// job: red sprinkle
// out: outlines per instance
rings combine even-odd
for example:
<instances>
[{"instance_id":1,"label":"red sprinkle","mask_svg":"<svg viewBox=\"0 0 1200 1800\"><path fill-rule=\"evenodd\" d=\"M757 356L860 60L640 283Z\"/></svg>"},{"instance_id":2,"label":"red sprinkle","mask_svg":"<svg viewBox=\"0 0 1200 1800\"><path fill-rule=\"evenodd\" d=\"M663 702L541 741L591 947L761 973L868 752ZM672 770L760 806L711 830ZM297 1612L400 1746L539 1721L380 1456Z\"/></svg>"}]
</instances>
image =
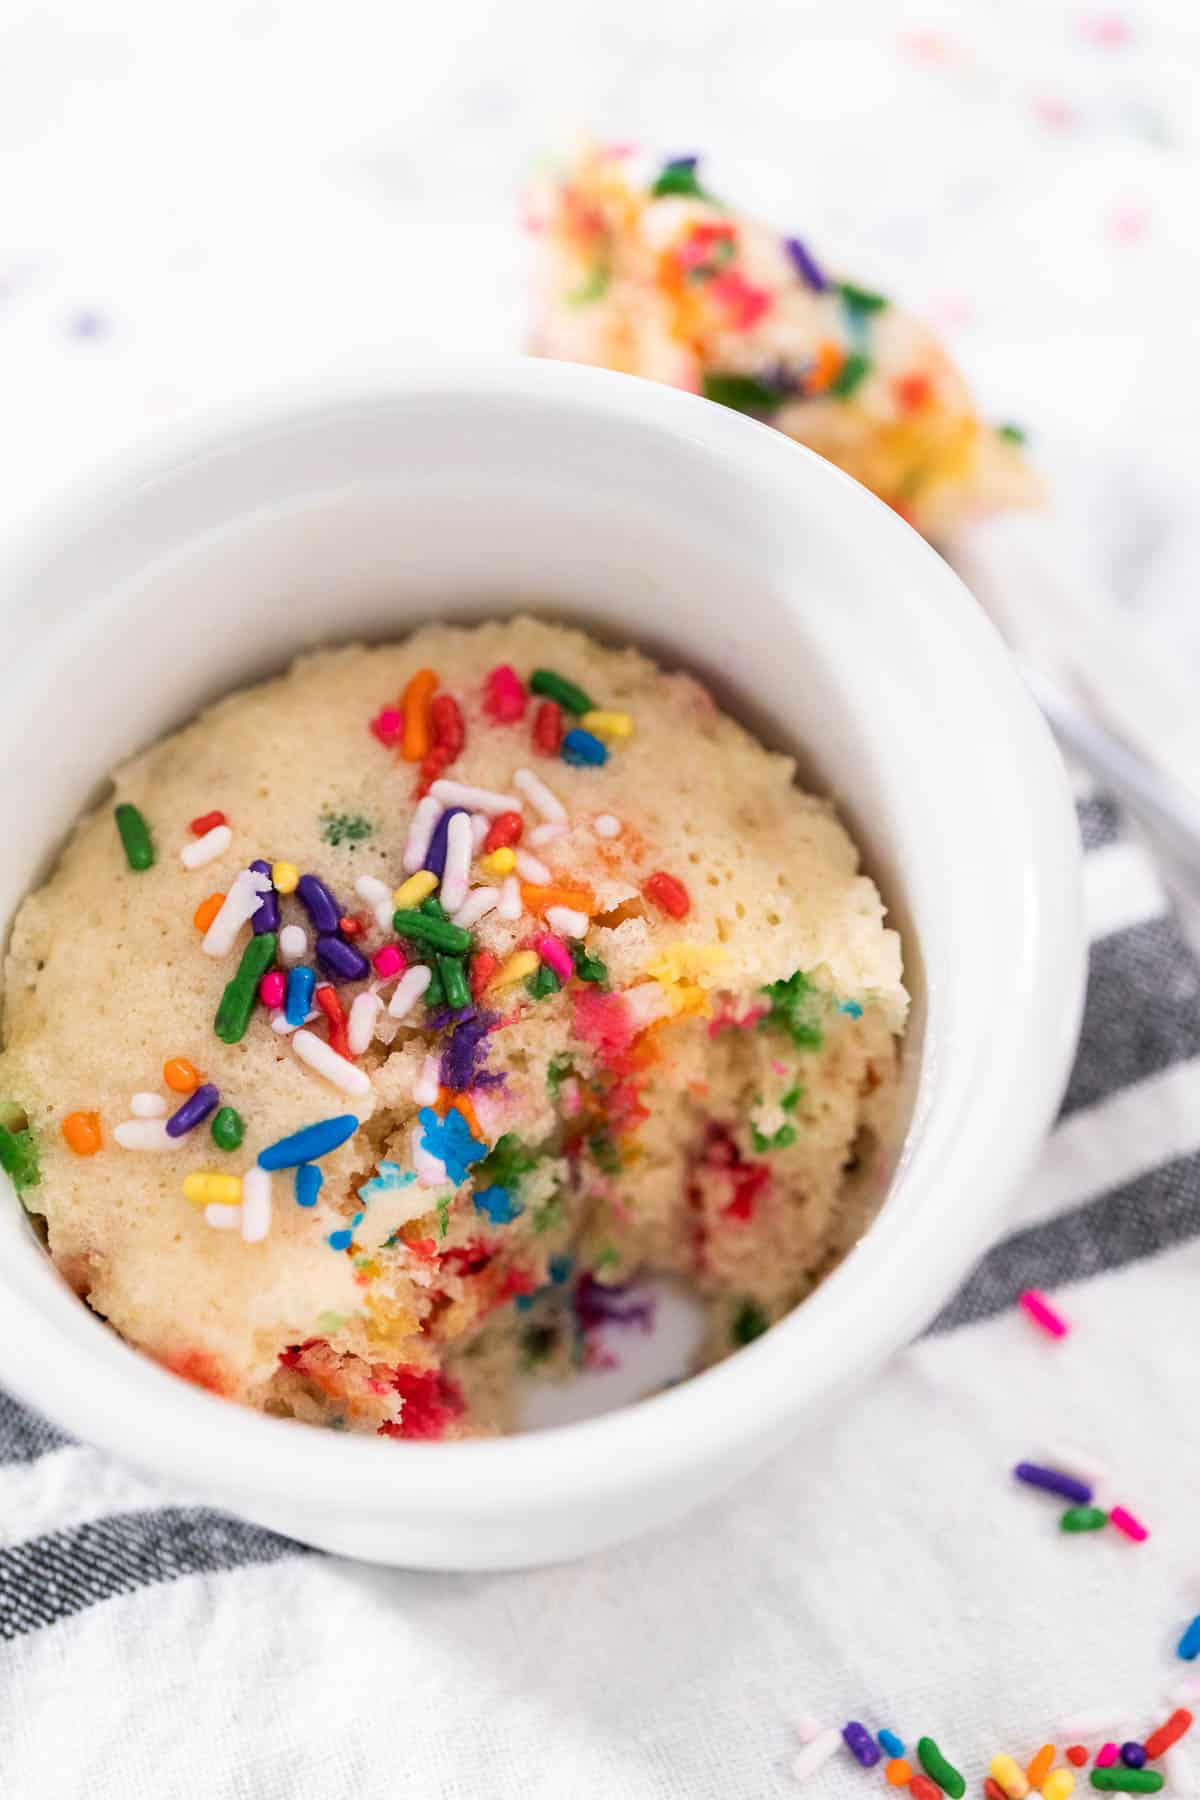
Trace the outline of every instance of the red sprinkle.
<instances>
[{"instance_id":1,"label":"red sprinkle","mask_svg":"<svg viewBox=\"0 0 1200 1800\"><path fill-rule=\"evenodd\" d=\"M436 746L449 749L454 757L460 754L465 744L465 727L460 707L456 699L448 694L439 694L434 698L431 708L431 717L433 740Z\"/></svg>"},{"instance_id":2,"label":"red sprinkle","mask_svg":"<svg viewBox=\"0 0 1200 1800\"><path fill-rule=\"evenodd\" d=\"M485 989L499 966L499 958L489 950L480 950L471 958L469 966L469 984L473 999L478 999Z\"/></svg>"},{"instance_id":3,"label":"red sprinkle","mask_svg":"<svg viewBox=\"0 0 1200 1800\"><path fill-rule=\"evenodd\" d=\"M451 1377L438 1370L424 1370L411 1365L399 1365L394 1372L392 1385L402 1398L403 1408L400 1423L380 1426L380 1434L410 1439L431 1440L441 1438L450 1424L464 1412L465 1406L461 1391Z\"/></svg>"},{"instance_id":4,"label":"red sprinkle","mask_svg":"<svg viewBox=\"0 0 1200 1800\"><path fill-rule=\"evenodd\" d=\"M1086 1747L1079 1745L1073 1745L1066 1749L1065 1754L1068 1760L1076 1767L1081 1767L1088 1761L1089 1753Z\"/></svg>"},{"instance_id":5,"label":"red sprinkle","mask_svg":"<svg viewBox=\"0 0 1200 1800\"><path fill-rule=\"evenodd\" d=\"M346 1020L338 993L332 985L324 984L317 987L314 996L316 1004L329 1021L329 1044L333 1050L347 1060L353 1060L348 1044Z\"/></svg>"},{"instance_id":6,"label":"red sprinkle","mask_svg":"<svg viewBox=\"0 0 1200 1800\"><path fill-rule=\"evenodd\" d=\"M643 893L663 911L675 919L683 919L690 912L690 898L684 885L676 878L662 871L655 871L643 885Z\"/></svg>"},{"instance_id":7,"label":"red sprinkle","mask_svg":"<svg viewBox=\"0 0 1200 1800\"><path fill-rule=\"evenodd\" d=\"M1148 1759L1154 1759L1160 1756L1186 1734L1193 1722L1193 1715L1187 1708L1179 1708L1160 1726L1142 1741Z\"/></svg>"},{"instance_id":8,"label":"red sprinkle","mask_svg":"<svg viewBox=\"0 0 1200 1800\"><path fill-rule=\"evenodd\" d=\"M770 291L752 285L737 270L728 270L712 278L706 285L706 294L725 310L733 327L739 330L748 330L770 309L772 302Z\"/></svg>"},{"instance_id":9,"label":"red sprinkle","mask_svg":"<svg viewBox=\"0 0 1200 1800\"><path fill-rule=\"evenodd\" d=\"M909 1784L909 1793L917 1800L944 1800L942 1789L933 1781L922 1773L913 1776Z\"/></svg>"},{"instance_id":10,"label":"red sprinkle","mask_svg":"<svg viewBox=\"0 0 1200 1800\"><path fill-rule=\"evenodd\" d=\"M199 838L204 836L210 831L228 822L224 811L214 810L191 820L189 828L194 835Z\"/></svg>"},{"instance_id":11,"label":"red sprinkle","mask_svg":"<svg viewBox=\"0 0 1200 1800\"><path fill-rule=\"evenodd\" d=\"M523 822L522 815L515 811L505 811L494 817L491 823L484 842L484 851L489 852L519 844L523 831Z\"/></svg>"},{"instance_id":12,"label":"red sprinkle","mask_svg":"<svg viewBox=\"0 0 1200 1800\"><path fill-rule=\"evenodd\" d=\"M403 713L397 708L388 706L381 709L379 713L370 723L369 728L385 748L393 748L402 734L404 725Z\"/></svg>"},{"instance_id":13,"label":"red sprinkle","mask_svg":"<svg viewBox=\"0 0 1200 1800\"><path fill-rule=\"evenodd\" d=\"M514 670L509 665L501 665L491 671L485 679L483 697L484 709L496 723L511 723L523 718L526 709L527 697L525 688Z\"/></svg>"},{"instance_id":14,"label":"red sprinkle","mask_svg":"<svg viewBox=\"0 0 1200 1800\"><path fill-rule=\"evenodd\" d=\"M987 1800L1006 1800L1005 1793L991 1776L986 1776L984 1782L984 1793Z\"/></svg>"},{"instance_id":15,"label":"red sprinkle","mask_svg":"<svg viewBox=\"0 0 1200 1800\"><path fill-rule=\"evenodd\" d=\"M363 921L357 917L352 915L341 916L338 922L338 928L342 934L349 938L353 938L361 935L364 929Z\"/></svg>"},{"instance_id":16,"label":"red sprinkle","mask_svg":"<svg viewBox=\"0 0 1200 1800\"><path fill-rule=\"evenodd\" d=\"M916 412L925 407L931 398L932 388L929 376L920 370L895 378L893 385L898 404L905 412Z\"/></svg>"},{"instance_id":17,"label":"red sprinkle","mask_svg":"<svg viewBox=\"0 0 1200 1800\"><path fill-rule=\"evenodd\" d=\"M557 755L561 744L562 734L562 713L559 704L552 700L542 700L534 713L532 735L535 748L544 754Z\"/></svg>"}]
</instances>

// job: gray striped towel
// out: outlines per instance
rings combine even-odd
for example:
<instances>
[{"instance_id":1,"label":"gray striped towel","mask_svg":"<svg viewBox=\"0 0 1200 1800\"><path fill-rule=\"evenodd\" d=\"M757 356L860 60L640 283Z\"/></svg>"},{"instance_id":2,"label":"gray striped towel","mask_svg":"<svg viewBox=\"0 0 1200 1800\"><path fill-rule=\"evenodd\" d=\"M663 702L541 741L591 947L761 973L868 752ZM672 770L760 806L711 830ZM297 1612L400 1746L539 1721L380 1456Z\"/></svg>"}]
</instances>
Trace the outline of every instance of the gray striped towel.
<instances>
[{"instance_id":1,"label":"gray striped towel","mask_svg":"<svg viewBox=\"0 0 1200 1800\"><path fill-rule=\"evenodd\" d=\"M1060 1119L1009 1225L929 1332L823 1432L782 1453L759 1478L676 1528L572 1567L493 1577L422 1576L341 1563L162 1492L0 1398L0 1794L7 1800L133 1800L202 1794L209 1800L369 1800L374 1795L721 1800L792 1794L798 1717L889 1725L908 1741L933 1734L975 1785L999 1748L1028 1759L1064 1712L1097 1706L1126 1711L1131 1733L1150 1728L1181 1670L1170 1650L1181 1625L1200 1608L1200 1570L1186 1543L1200 1470L1193 1410L1200 1364L1194 1318L1200 1213L1200 967L1171 915L1155 869L1103 797L1080 799L1091 954L1083 1037ZM1059 1453L1064 1439L1109 1466L1108 1491L1152 1526L1140 1547L1111 1532L1064 1538L1053 1511L1008 1480L1014 1461ZM1076 1328L1061 1345L1041 1337L1012 1305L1027 1286L1052 1289ZM809 1781L817 1798L884 1790L842 1755ZM1173 1753L1172 1789L1200 1794L1200 1755L1185 1746Z\"/></svg>"}]
</instances>

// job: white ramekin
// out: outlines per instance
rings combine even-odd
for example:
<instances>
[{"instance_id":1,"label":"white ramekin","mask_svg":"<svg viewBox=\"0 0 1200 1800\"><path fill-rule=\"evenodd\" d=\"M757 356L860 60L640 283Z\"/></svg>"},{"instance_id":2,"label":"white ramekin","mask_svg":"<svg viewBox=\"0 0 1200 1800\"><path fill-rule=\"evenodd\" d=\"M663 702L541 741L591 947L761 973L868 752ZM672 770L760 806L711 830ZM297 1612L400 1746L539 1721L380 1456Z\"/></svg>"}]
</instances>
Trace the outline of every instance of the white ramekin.
<instances>
[{"instance_id":1,"label":"white ramekin","mask_svg":"<svg viewBox=\"0 0 1200 1800\"><path fill-rule=\"evenodd\" d=\"M998 1226L1002 1207L1029 1165L1059 1098L1077 1028L1083 973L1076 836L1064 775L1047 733L986 620L935 552L855 483L769 429L667 388L581 367L528 362L426 375L287 405L166 442L38 523L0 569L10 649L0 711L4 788L0 912L6 922L110 767L223 691L283 667L300 648L331 639L398 636L428 617L467 618L532 606L691 667L769 739L801 751L804 773L839 800L904 930L917 1005L908 1051L914 1091L911 1125L882 1215L813 1299L760 1340L703 1377L598 1419L502 1441L442 1445L346 1437L256 1415L187 1385L121 1342L60 1281L15 1202L0 1205L0 1381L66 1429L233 1512L335 1551L411 1566L493 1569L570 1557L665 1521L720 1491L842 1399L934 1314ZM80 970L80 1004L113 972Z\"/></svg>"}]
</instances>

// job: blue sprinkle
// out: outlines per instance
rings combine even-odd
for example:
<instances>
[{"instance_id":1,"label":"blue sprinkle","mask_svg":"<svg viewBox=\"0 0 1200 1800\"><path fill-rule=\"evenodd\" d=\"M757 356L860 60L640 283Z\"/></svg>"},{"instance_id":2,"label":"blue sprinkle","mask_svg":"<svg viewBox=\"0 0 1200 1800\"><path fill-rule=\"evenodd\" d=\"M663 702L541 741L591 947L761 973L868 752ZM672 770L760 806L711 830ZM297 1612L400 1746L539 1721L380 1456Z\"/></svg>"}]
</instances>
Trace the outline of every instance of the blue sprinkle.
<instances>
[{"instance_id":1,"label":"blue sprinkle","mask_svg":"<svg viewBox=\"0 0 1200 1800\"><path fill-rule=\"evenodd\" d=\"M1183 1634L1177 1646L1177 1654L1181 1659L1191 1661L1200 1656L1200 1615L1196 1615Z\"/></svg>"},{"instance_id":2,"label":"blue sprinkle","mask_svg":"<svg viewBox=\"0 0 1200 1800\"><path fill-rule=\"evenodd\" d=\"M456 1186L466 1180L469 1166L482 1160L488 1153L487 1144L474 1139L467 1121L457 1107L451 1107L443 1120L429 1107L422 1107L417 1115L423 1128L422 1147L445 1166L447 1177Z\"/></svg>"},{"instance_id":3,"label":"blue sprinkle","mask_svg":"<svg viewBox=\"0 0 1200 1800\"><path fill-rule=\"evenodd\" d=\"M352 1217L351 1226L352 1229L357 1228L362 1222L365 1215L365 1211L360 1211Z\"/></svg>"},{"instance_id":4,"label":"blue sprinkle","mask_svg":"<svg viewBox=\"0 0 1200 1800\"><path fill-rule=\"evenodd\" d=\"M316 1160L338 1148L349 1139L358 1128L359 1120L355 1115L347 1113L320 1120L278 1140L261 1151L258 1158L259 1166L268 1171L277 1170Z\"/></svg>"},{"instance_id":5,"label":"blue sprinkle","mask_svg":"<svg viewBox=\"0 0 1200 1800\"><path fill-rule=\"evenodd\" d=\"M608 749L595 735L581 728L573 728L564 735L560 748L562 760L572 766L601 766L608 760Z\"/></svg>"},{"instance_id":6,"label":"blue sprinkle","mask_svg":"<svg viewBox=\"0 0 1200 1800\"><path fill-rule=\"evenodd\" d=\"M296 966L289 972L285 1003L285 1019L289 1026L298 1027L304 1024L310 1010L316 981L315 971L308 967Z\"/></svg>"},{"instance_id":7,"label":"blue sprinkle","mask_svg":"<svg viewBox=\"0 0 1200 1800\"><path fill-rule=\"evenodd\" d=\"M863 1007L856 1001L850 1000L841 1002L837 1011L854 1019L862 1018L863 1014Z\"/></svg>"},{"instance_id":8,"label":"blue sprinkle","mask_svg":"<svg viewBox=\"0 0 1200 1800\"><path fill-rule=\"evenodd\" d=\"M375 1195L404 1188L415 1181L414 1171L403 1171L398 1164L389 1160L380 1161L377 1175L366 1182L357 1190L359 1198L366 1203Z\"/></svg>"},{"instance_id":9,"label":"blue sprinkle","mask_svg":"<svg viewBox=\"0 0 1200 1800\"><path fill-rule=\"evenodd\" d=\"M494 1225L507 1224L524 1212L524 1206L516 1200L508 1188L492 1185L474 1194L474 1203L476 1210L487 1215Z\"/></svg>"},{"instance_id":10,"label":"blue sprinkle","mask_svg":"<svg viewBox=\"0 0 1200 1800\"><path fill-rule=\"evenodd\" d=\"M296 1167L294 1180L295 1186L295 1198L298 1205L307 1208L315 1207L323 1182L323 1173L315 1164L302 1163Z\"/></svg>"},{"instance_id":11,"label":"blue sprinkle","mask_svg":"<svg viewBox=\"0 0 1200 1800\"><path fill-rule=\"evenodd\" d=\"M573 1266L573 1258L568 1255L556 1255L549 1260L548 1271L552 1283L557 1285L567 1281Z\"/></svg>"},{"instance_id":12,"label":"blue sprinkle","mask_svg":"<svg viewBox=\"0 0 1200 1800\"><path fill-rule=\"evenodd\" d=\"M878 1741L886 1753L893 1758L898 1758L904 1755L905 1744L895 1733L887 1729L882 1729L877 1732Z\"/></svg>"},{"instance_id":13,"label":"blue sprinkle","mask_svg":"<svg viewBox=\"0 0 1200 1800\"><path fill-rule=\"evenodd\" d=\"M349 1249L352 1239L352 1231L348 1229L341 1229L329 1234L327 1242L334 1251L344 1251Z\"/></svg>"}]
</instances>

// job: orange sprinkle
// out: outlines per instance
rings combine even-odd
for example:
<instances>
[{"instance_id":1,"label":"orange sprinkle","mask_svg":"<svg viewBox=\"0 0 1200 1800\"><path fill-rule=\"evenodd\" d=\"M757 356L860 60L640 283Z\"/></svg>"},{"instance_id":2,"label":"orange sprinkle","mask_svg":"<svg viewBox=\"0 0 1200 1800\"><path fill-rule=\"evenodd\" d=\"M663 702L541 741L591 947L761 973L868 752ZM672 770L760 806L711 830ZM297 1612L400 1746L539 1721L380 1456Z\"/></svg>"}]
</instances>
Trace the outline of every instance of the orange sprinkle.
<instances>
[{"instance_id":1,"label":"orange sprinkle","mask_svg":"<svg viewBox=\"0 0 1200 1800\"><path fill-rule=\"evenodd\" d=\"M1031 1786L1040 1788L1053 1763L1055 1755L1055 1745L1046 1743L1034 1756L1027 1767L1026 1774Z\"/></svg>"},{"instance_id":2,"label":"orange sprinkle","mask_svg":"<svg viewBox=\"0 0 1200 1800\"><path fill-rule=\"evenodd\" d=\"M915 371L896 378L893 385L898 404L905 412L915 412L924 408L930 401L932 394L932 385L928 374L922 371Z\"/></svg>"},{"instance_id":3,"label":"orange sprinkle","mask_svg":"<svg viewBox=\"0 0 1200 1800\"><path fill-rule=\"evenodd\" d=\"M430 668L422 668L415 673L406 685L401 701L404 723L401 751L403 759L410 762L421 762L429 752L432 743L430 710L432 699L438 684L438 677Z\"/></svg>"},{"instance_id":4,"label":"orange sprinkle","mask_svg":"<svg viewBox=\"0 0 1200 1800\"><path fill-rule=\"evenodd\" d=\"M845 354L841 347L831 340L823 340L818 346L814 366L807 376L806 393L813 394L825 392L837 378L841 371L845 360Z\"/></svg>"},{"instance_id":5,"label":"orange sprinkle","mask_svg":"<svg viewBox=\"0 0 1200 1800\"><path fill-rule=\"evenodd\" d=\"M167 1086L177 1093L188 1094L194 1092L201 1082L200 1074L190 1060L180 1057L168 1059L163 1066L162 1075Z\"/></svg>"},{"instance_id":6,"label":"orange sprinkle","mask_svg":"<svg viewBox=\"0 0 1200 1800\"><path fill-rule=\"evenodd\" d=\"M70 1114L63 1120L61 1130L66 1143L75 1154L82 1156L92 1156L101 1148L102 1140L100 1117L96 1111L78 1111Z\"/></svg>"},{"instance_id":7,"label":"orange sprinkle","mask_svg":"<svg viewBox=\"0 0 1200 1800\"><path fill-rule=\"evenodd\" d=\"M542 916L550 906L562 906L585 913L589 918L596 912L596 902L591 890L585 887L570 887L563 885L543 886L521 883L522 900L528 909Z\"/></svg>"},{"instance_id":8,"label":"orange sprinkle","mask_svg":"<svg viewBox=\"0 0 1200 1800\"><path fill-rule=\"evenodd\" d=\"M194 913L193 922L196 929L202 932L207 932L224 902L226 895L220 892L215 892L202 901Z\"/></svg>"},{"instance_id":9,"label":"orange sprinkle","mask_svg":"<svg viewBox=\"0 0 1200 1800\"><path fill-rule=\"evenodd\" d=\"M898 1787L904 1786L911 1780L913 1773L912 1767L908 1761L902 1758L896 1758L888 1762L885 1772L887 1781L893 1786Z\"/></svg>"},{"instance_id":10,"label":"orange sprinkle","mask_svg":"<svg viewBox=\"0 0 1200 1800\"><path fill-rule=\"evenodd\" d=\"M467 1094L449 1089L443 1086L439 1088L435 1109L438 1115L444 1117L449 1110L456 1107L469 1125L473 1136L479 1141L488 1142L487 1136L480 1125L472 1103Z\"/></svg>"}]
</instances>

